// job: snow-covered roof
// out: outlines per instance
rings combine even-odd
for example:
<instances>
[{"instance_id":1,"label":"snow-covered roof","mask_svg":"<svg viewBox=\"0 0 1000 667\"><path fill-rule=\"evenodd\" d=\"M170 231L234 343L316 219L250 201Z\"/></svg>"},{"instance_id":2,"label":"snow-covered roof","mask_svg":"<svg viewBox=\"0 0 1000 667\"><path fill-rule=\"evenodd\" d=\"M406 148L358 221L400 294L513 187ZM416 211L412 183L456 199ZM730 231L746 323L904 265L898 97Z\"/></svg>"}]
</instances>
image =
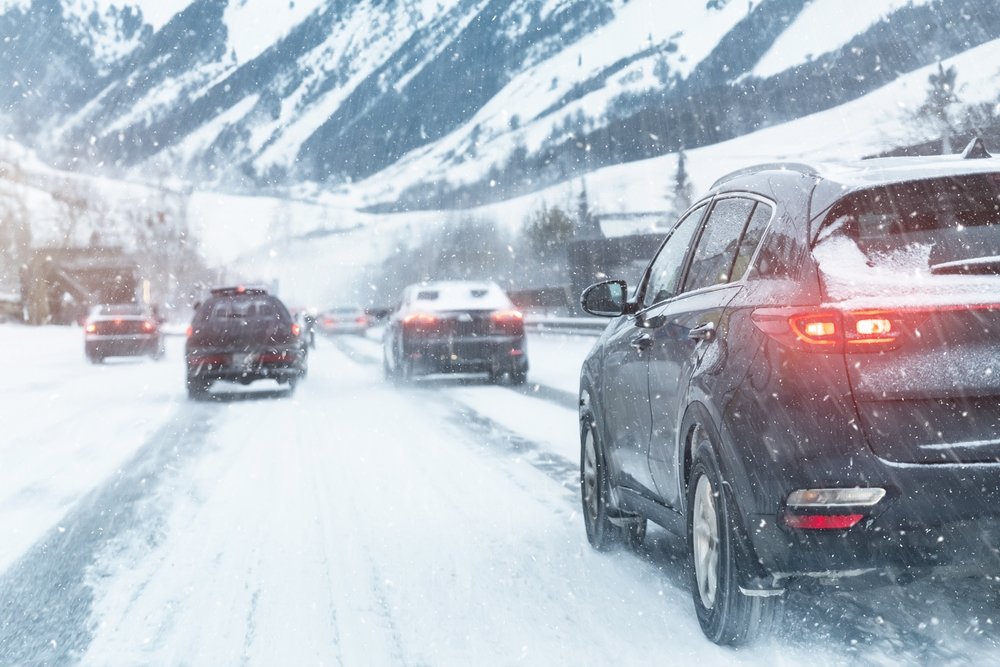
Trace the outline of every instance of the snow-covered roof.
<instances>
[{"instance_id":1,"label":"snow-covered roof","mask_svg":"<svg viewBox=\"0 0 1000 667\"><path fill-rule=\"evenodd\" d=\"M512 303L502 289L496 283L488 281L434 281L411 285L407 290L407 301L414 309L438 311L465 310L494 310L512 307Z\"/></svg>"}]
</instances>

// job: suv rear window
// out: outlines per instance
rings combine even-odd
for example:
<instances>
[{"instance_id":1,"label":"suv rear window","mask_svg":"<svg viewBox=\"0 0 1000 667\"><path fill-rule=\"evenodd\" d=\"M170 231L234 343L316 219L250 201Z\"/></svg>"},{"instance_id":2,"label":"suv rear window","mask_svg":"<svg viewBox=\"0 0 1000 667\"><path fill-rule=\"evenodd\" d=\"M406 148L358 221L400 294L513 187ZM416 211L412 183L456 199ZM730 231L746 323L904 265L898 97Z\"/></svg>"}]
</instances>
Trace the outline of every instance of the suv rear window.
<instances>
[{"instance_id":1,"label":"suv rear window","mask_svg":"<svg viewBox=\"0 0 1000 667\"><path fill-rule=\"evenodd\" d=\"M838 235L850 239L865 256L869 265L905 265L917 270L941 263L1000 255L1000 173L944 179L931 179L866 190L849 196L833 207L819 235L819 242L828 237Z\"/></svg>"},{"instance_id":2,"label":"suv rear window","mask_svg":"<svg viewBox=\"0 0 1000 667\"><path fill-rule=\"evenodd\" d=\"M286 310L274 297L254 295L223 297L210 300L203 307L200 313L202 321L209 322L226 322L236 320L242 321L249 320L291 320Z\"/></svg>"}]
</instances>

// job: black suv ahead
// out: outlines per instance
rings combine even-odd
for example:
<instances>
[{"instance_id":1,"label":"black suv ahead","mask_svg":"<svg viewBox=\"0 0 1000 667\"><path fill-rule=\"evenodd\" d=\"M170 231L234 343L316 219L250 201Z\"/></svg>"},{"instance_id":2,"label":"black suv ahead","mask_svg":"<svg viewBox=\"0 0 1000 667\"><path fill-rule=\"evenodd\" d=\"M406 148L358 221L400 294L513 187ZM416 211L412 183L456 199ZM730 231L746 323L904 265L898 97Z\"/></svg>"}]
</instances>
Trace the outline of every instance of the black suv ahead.
<instances>
[{"instance_id":1,"label":"black suv ahead","mask_svg":"<svg viewBox=\"0 0 1000 667\"><path fill-rule=\"evenodd\" d=\"M212 289L211 297L197 308L188 333L186 348L187 385L189 396L196 398L204 396L213 383L220 380L247 384L260 379L274 379L294 391L298 381L305 373L306 354L299 339L301 331L282 302L262 289L238 287Z\"/></svg>"},{"instance_id":2,"label":"black suv ahead","mask_svg":"<svg viewBox=\"0 0 1000 667\"><path fill-rule=\"evenodd\" d=\"M583 365L580 390L581 488L587 535L594 548L643 540L647 518L688 539L696 613L706 636L718 644L744 644L772 620L785 588L830 583L904 582L931 572L1000 575L1000 160L991 159L977 139L958 157L877 159L835 166L762 165L722 177L673 227L630 298L624 281L603 282L584 291L583 306L590 313L614 318Z\"/></svg>"}]
</instances>

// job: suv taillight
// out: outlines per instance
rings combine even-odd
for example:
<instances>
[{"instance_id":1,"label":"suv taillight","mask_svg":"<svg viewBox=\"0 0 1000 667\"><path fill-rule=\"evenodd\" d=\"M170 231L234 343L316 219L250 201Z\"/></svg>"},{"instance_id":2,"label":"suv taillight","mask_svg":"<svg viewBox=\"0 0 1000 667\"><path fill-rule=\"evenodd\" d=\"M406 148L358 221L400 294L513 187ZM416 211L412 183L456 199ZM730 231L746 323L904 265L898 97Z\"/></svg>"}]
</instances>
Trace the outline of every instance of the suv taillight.
<instances>
[{"instance_id":1,"label":"suv taillight","mask_svg":"<svg viewBox=\"0 0 1000 667\"><path fill-rule=\"evenodd\" d=\"M408 329L425 331L437 328L440 322L440 318L433 314L427 313L412 313L405 316L402 321L403 325Z\"/></svg>"},{"instance_id":2,"label":"suv taillight","mask_svg":"<svg viewBox=\"0 0 1000 667\"><path fill-rule=\"evenodd\" d=\"M493 330L506 333L517 334L523 332L523 314L515 310L508 310L504 311L496 311L491 314L491 322Z\"/></svg>"},{"instance_id":3,"label":"suv taillight","mask_svg":"<svg viewBox=\"0 0 1000 667\"><path fill-rule=\"evenodd\" d=\"M882 310L847 311L831 310L806 310L791 308L757 308L752 315L752 320L758 329L786 346L805 351L826 352L878 352L896 349L914 325L928 316L927 311Z\"/></svg>"}]
</instances>

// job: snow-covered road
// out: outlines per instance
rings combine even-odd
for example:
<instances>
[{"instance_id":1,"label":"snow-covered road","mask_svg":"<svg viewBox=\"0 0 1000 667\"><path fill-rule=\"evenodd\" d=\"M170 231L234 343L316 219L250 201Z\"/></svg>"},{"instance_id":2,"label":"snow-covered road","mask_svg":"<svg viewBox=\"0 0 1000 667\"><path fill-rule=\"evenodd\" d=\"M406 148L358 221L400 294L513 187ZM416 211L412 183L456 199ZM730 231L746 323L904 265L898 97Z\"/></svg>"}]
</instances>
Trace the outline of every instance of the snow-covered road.
<instances>
[{"instance_id":1,"label":"snow-covered road","mask_svg":"<svg viewBox=\"0 0 1000 667\"><path fill-rule=\"evenodd\" d=\"M991 662L1000 641L1000 605L983 582L932 584L853 595L791 596L781 633L759 645L736 653L704 641L693 613L681 540L654 529L642 553L597 554L587 544L578 510L576 418L572 369L589 347L588 340L557 336L530 341L536 386L515 390L464 380L429 380L398 388L382 381L378 343L361 339L320 340L311 360L310 377L292 398L273 387L223 393L213 402L187 402L183 390L180 340L171 340L166 361L86 365L79 330L0 327L0 345L23 351L5 364L0 393L4 414L0 465L0 664L173 665L339 665L862 664Z\"/></svg>"}]
</instances>

